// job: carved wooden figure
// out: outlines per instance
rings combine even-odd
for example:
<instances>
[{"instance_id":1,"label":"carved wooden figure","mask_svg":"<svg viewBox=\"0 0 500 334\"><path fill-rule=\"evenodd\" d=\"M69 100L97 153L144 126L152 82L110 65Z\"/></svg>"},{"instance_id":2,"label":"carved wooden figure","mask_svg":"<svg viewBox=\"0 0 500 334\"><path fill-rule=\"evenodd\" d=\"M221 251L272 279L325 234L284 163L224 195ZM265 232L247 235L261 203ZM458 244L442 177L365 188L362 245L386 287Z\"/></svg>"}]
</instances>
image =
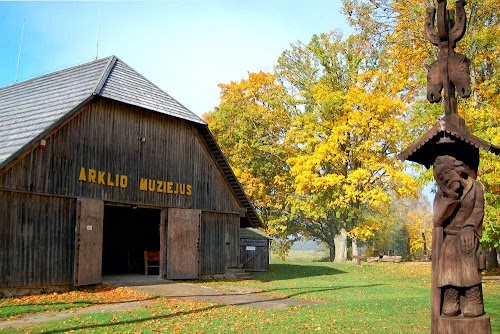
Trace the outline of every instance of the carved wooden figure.
<instances>
[{"instance_id":1,"label":"carved wooden figure","mask_svg":"<svg viewBox=\"0 0 500 334\"><path fill-rule=\"evenodd\" d=\"M438 59L427 67L427 98L432 104L444 100L445 115L438 127L431 130L408 149L411 154L405 153L405 157L413 156L428 166L434 164L434 177L438 187L434 202L432 254L431 333L476 333L487 334L491 333L489 316L484 312L481 270L485 269L485 262L480 243L484 210L484 197L482 185L476 180L479 162L479 147L491 149L491 146L466 131L464 120L457 115L456 93L463 98L468 98L471 93L471 85L469 69L470 62L466 56L455 52L456 43L465 35L466 23L465 0L455 1L455 18L448 12L446 0L437 0L437 8L428 8L425 28L427 39L439 48ZM439 133L446 135L441 138L437 137Z\"/></svg>"},{"instance_id":2,"label":"carved wooden figure","mask_svg":"<svg viewBox=\"0 0 500 334\"><path fill-rule=\"evenodd\" d=\"M459 96L463 98L469 97L471 92L469 70L470 60L465 56L455 52L456 43L462 38L465 32L466 25L465 0L460 0L456 1L456 12L455 23L449 16L446 7L446 0L438 0L437 17L437 32L435 28L436 8L428 8L425 26L426 35L428 40L439 48L438 60L427 67L428 71L427 80L427 98L432 103L440 102L442 97L441 92L443 90L445 113L447 115L457 113L455 92L458 91Z\"/></svg>"},{"instance_id":3,"label":"carved wooden figure","mask_svg":"<svg viewBox=\"0 0 500 334\"><path fill-rule=\"evenodd\" d=\"M484 258L479 240L482 232L482 224L484 213L484 197L482 185L474 179L476 172L471 172L463 162L447 155L437 157L434 164L434 176L438 186L434 202L434 227L443 227L443 240L441 246L437 251L438 255L437 264L437 285L441 289L442 303L440 312L442 316L453 317L461 314L465 317L477 317L484 314L481 284L481 272L483 268Z\"/></svg>"}]
</instances>

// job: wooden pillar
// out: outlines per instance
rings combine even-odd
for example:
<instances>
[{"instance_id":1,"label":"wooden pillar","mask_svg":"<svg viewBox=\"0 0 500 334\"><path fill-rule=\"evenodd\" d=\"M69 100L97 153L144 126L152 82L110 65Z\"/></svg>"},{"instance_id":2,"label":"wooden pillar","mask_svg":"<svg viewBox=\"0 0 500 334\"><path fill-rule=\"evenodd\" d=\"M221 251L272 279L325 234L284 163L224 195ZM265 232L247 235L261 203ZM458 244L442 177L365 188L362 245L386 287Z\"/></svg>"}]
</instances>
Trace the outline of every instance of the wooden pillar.
<instances>
[{"instance_id":1,"label":"wooden pillar","mask_svg":"<svg viewBox=\"0 0 500 334\"><path fill-rule=\"evenodd\" d=\"M432 242L432 271L431 294L431 334L467 334L471 333L478 334L491 334L490 316L486 314L482 316L473 318L467 318L462 316L452 317L447 317L441 316L442 295L441 290L438 286L438 280L439 274L438 267L439 251L441 248L443 240L443 227L436 227L433 229Z\"/></svg>"},{"instance_id":2,"label":"wooden pillar","mask_svg":"<svg viewBox=\"0 0 500 334\"><path fill-rule=\"evenodd\" d=\"M439 274L438 269L439 251L442 245L443 237L443 227L433 227L432 242L432 267L431 290L431 334L438 334L437 327L437 318L440 317L441 303L441 290L438 286L438 280Z\"/></svg>"},{"instance_id":3,"label":"wooden pillar","mask_svg":"<svg viewBox=\"0 0 500 334\"><path fill-rule=\"evenodd\" d=\"M443 334L467 334L471 333L478 334L491 334L490 317L486 314L480 317L470 318L466 318L462 316L454 317L442 317L440 316L436 318L437 331L432 333Z\"/></svg>"},{"instance_id":4,"label":"wooden pillar","mask_svg":"<svg viewBox=\"0 0 500 334\"><path fill-rule=\"evenodd\" d=\"M168 238L167 217L167 209L161 209L160 220L161 218L160 225L160 253L159 276L165 279L167 275L167 265L168 267L167 258L167 248L168 250L167 243Z\"/></svg>"}]
</instances>

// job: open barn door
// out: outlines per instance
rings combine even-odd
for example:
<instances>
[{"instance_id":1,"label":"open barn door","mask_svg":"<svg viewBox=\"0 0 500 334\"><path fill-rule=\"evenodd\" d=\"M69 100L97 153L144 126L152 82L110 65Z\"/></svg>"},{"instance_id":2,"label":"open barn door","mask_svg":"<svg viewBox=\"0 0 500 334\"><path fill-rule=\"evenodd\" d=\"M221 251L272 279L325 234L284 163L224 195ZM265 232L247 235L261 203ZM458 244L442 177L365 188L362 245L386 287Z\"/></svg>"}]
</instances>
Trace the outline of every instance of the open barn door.
<instances>
[{"instance_id":1,"label":"open barn door","mask_svg":"<svg viewBox=\"0 0 500 334\"><path fill-rule=\"evenodd\" d=\"M99 200L84 198L78 198L77 203L77 213L75 243L75 258L74 281L75 286L95 284L101 283L102 279L102 247L103 233L104 205L103 201Z\"/></svg>"},{"instance_id":2,"label":"open barn door","mask_svg":"<svg viewBox=\"0 0 500 334\"><path fill-rule=\"evenodd\" d=\"M168 208L167 257L167 279L189 279L198 278L200 271L200 253L199 249L200 243L200 228L201 210L188 209Z\"/></svg>"}]
</instances>

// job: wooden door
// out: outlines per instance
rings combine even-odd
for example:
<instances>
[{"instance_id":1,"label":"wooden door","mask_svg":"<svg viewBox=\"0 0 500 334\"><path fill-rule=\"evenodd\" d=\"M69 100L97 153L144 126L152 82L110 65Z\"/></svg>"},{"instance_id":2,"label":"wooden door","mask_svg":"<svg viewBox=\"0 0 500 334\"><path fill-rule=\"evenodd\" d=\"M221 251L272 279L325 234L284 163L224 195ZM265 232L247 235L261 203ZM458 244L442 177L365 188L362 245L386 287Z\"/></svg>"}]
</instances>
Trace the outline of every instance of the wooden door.
<instances>
[{"instance_id":1,"label":"wooden door","mask_svg":"<svg viewBox=\"0 0 500 334\"><path fill-rule=\"evenodd\" d=\"M251 271L267 271L269 267L269 240L265 239L240 239L240 251L241 267L246 270Z\"/></svg>"},{"instance_id":2,"label":"wooden door","mask_svg":"<svg viewBox=\"0 0 500 334\"><path fill-rule=\"evenodd\" d=\"M238 216L232 217L226 222L225 240L226 250L225 248L226 256L226 264L228 268L237 268L239 264L240 251L239 250L239 222L240 218Z\"/></svg>"},{"instance_id":3,"label":"wooden door","mask_svg":"<svg viewBox=\"0 0 500 334\"><path fill-rule=\"evenodd\" d=\"M167 278L167 270L166 272L167 264L167 252L168 230L167 226L168 222L167 217L168 212L167 209L162 209L160 215L160 261L159 276L163 278Z\"/></svg>"},{"instance_id":4,"label":"wooden door","mask_svg":"<svg viewBox=\"0 0 500 334\"><path fill-rule=\"evenodd\" d=\"M200 242L200 228L201 210L188 209L168 208L167 255L167 279L189 279L198 278L200 271L200 256L199 252Z\"/></svg>"},{"instance_id":5,"label":"wooden door","mask_svg":"<svg viewBox=\"0 0 500 334\"><path fill-rule=\"evenodd\" d=\"M224 274L226 270L225 246L224 241L224 222L222 218L222 214L203 212L201 221L200 263L201 262L200 270L202 275L219 274Z\"/></svg>"},{"instance_id":6,"label":"wooden door","mask_svg":"<svg viewBox=\"0 0 500 334\"><path fill-rule=\"evenodd\" d=\"M103 233L104 205L103 201L99 200L84 198L77 199L77 213L75 243L75 258L74 281L75 286L95 284L101 283L102 279L102 249Z\"/></svg>"}]
</instances>

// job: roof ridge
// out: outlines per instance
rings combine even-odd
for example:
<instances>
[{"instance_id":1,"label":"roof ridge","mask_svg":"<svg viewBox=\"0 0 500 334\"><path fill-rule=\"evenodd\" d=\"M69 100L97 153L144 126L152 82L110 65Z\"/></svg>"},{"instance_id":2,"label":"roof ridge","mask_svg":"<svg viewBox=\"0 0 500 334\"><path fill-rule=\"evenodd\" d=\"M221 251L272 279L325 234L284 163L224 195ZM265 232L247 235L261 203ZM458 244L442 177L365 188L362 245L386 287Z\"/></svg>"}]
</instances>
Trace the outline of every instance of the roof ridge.
<instances>
[{"instance_id":1,"label":"roof ridge","mask_svg":"<svg viewBox=\"0 0 500 334\"><path fill-rule=\"evenodd\" d=\"M109 75L115 64L118 59L115 55L112 55L108 61L101 75L100 75L96 85L92 92L92 95L98 95L102 89Z\"/></svg>"},{"instance_id":2,"label":"roof ridge","mask_svg":"<svg viewBox=\"0 0 500 334\"><path fill-rule=\"evenodd\" d=\"M4 86L0 87L0 91L1 90L19 85L24 84L26 84L32 81L37 80L41 78L46 77L58 75L62 72L65 72L71 69L77 69L77 68L85 66L95 62L102 61L108 58L114 57L116 56L110 56L102 58L96 59L75 65L73 66L67 67L54 71L49 70L49 72L32 77L22 81L17 82Z\"/></svg>"},{"instance_id":3,"label":"roof ridge","mask_svg":"<svg viewBox=\"0 0 500 334\"><path fill-rule=\"evenodd\" d=\"M188 108L181 103L170 94L166 92L161 88L147 78L124 61L121 59L117 58L117 60L118 60L126 66L133 71L144 80L165 94L176 103L187 111L191 114L198 118L198 119L204 123L203 119Z\"/></svg>"},{"instance_id":4,"label":"roof ridge","mask_svg":"<svg viewBox=\"0 0 500 334\"><path fill-rule=\"evenodd\" d=\"M100 96L164 114L198 124L207 125L199 116L183 106L171 96L134 69L113 55L47 74L18 83L0 88L0 122L5 122L4 126L0 126L0 142L4 145L7 141L10 146L0 145L0 170L32 145L44 135L73 115L82 106L96 96Z\"/></svg>"}]
</instances>

